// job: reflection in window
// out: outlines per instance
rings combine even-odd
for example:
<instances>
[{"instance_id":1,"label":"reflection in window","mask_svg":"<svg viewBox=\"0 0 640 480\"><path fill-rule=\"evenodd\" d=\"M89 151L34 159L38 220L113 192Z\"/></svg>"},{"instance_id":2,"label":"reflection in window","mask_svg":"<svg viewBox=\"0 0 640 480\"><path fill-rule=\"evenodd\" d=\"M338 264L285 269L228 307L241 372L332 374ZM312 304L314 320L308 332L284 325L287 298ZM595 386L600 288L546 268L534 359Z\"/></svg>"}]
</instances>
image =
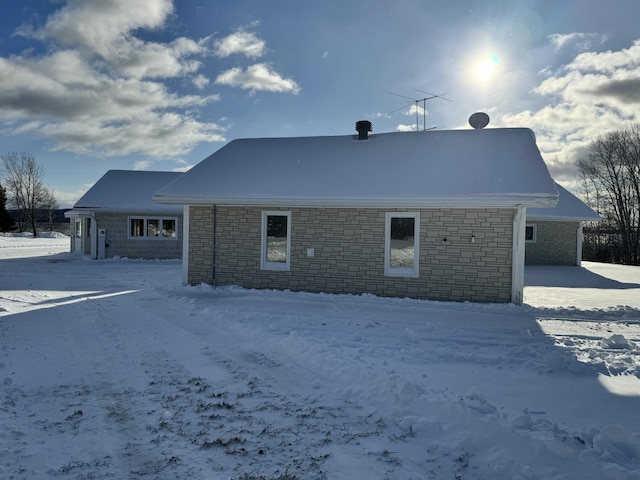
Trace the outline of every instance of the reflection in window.
<instances>
[{"instance_id":1,"label":"reflection in window","mask_svg":"<svg viewBox=\"0 0 640 480\"><path fill-rule=\"evenodd\" d=\"M267 262L278 262L285 263L287 258L287 216L281 216L269 215L267 218Z\"/></svg>"},{"instance_id":2,"label":"reflection in window","mask_svg":"<svg viewBox=\"0 0 640 480\"><path fill-rule=\"evenodd\" d=\"M386 214L385 233L385 250L384 267L385 275L390 276L419 277L419 213L415 212L395 212Z\"/></svg>"},{"instance_id":3,"label":"reflection in window","mask_svg":"<svg viewBox=\"0 0 640 480\"><path fill-rule=\"evenodd\" d=\"M177 239L177 218L149 217L129 217L129 238L167 239Z\"/></svg>"},{"instance_id":4,"label":"reflection in window","mask_svg":"<svg viewBox=\"0 0 640 480\"><path fill-rule=\"evenodd\" d=\"M290 222L290 212L263 212L262 221L262 245L261 264L263 269L274 270L288 270L290 265L290 243L291 239Z\"/></svg>"},{"instance_id":5,"label":"reflection in window","mask_svg":"<svg viewBox=\"0 0 640 480\"><path fill-rule=\"evenodd\" d=\"M159 220L157 219L151 219L147 220L147 236L152 237L157 237L159 234Z\"/></svg>"},{"instance_id":6,"label":"reflection in window","mask_svg":"<svg viewBox=\"0 0 640 480\"><path fill-rule=\"evenodd\" d=\"M176 223L174 219L164 219L162 222L162 236L165 237L175 237L176 235L176 226L175 228Z\"/></svg>"},{"instance_id":7,"label":"reflection in window","mask_svg":"<svg viewBox=\"0 0 640 480\"><path fill-rule=\"evenodd\" d=\"M130 236L135 237L140 237L144 236L144 219L140 218L132 218L130 222Z\"/></svg>"},{"instance_id":8,"label":"reflection in window","mask_svg":"<svg viewBox=\"0 0 640 480\"><path fill-rule=\"evenodd\" d=\"M390 266L394 268L400 267L413 268L415 257L414 241L415 223L415 218L403 218L393 217L391 220L391 241Z\"/></svg>"}]
</instances>

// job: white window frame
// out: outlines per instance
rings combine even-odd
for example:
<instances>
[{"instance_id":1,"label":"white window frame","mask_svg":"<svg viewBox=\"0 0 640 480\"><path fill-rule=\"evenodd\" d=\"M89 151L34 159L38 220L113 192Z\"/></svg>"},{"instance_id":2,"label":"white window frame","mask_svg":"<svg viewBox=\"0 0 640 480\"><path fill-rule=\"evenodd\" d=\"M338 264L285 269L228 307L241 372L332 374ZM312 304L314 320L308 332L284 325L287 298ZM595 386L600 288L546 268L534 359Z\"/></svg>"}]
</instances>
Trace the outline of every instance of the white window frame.
<instances>
[{"instance_id":1,"label":"white window frame","mask_svg":"<svg viewBox=\"0 0 640 480\"><path fill-rule=\"evenodd\" d=\"M531 223L527 223L525 227L525 243L536 243L537 241L537 224ZM532 238L527 240L526 235L526 228L528 228L531 227L532 229Z\"/></svg>"},{"instance_id":2,"label":"white window frame","mask_svg":"<svg viewBox=\"0 0 640 480\"><path fill-rule=\"evenodd\" d=\"M291 232L292 228L291 221L291 211L263 211L262 214L261 239L261 269L265 270L286 271L290 271L291 249ZM286 262L274 262L268 261L267 251L268 243L267 237L268 217L271 216L283 216L287 217L286 259Z\"/></svg>"},{"instance_id":3,"label":"white window frame","mask_svg":"<svg viewBox=\"0 0 640 480\"><path fill-rule=\"evenodd\" d=\"M419 264L420 222L420 212L386 212L385 217L385 245L384 272L385 276L393 276L419 278ZM391 224L392 218L414 218L414 258L413 267L391 267Z\"/></svg>"},{"instance_id":4,"label":"white window frame","mask_svg":"<svg viewBox=\"0 0 640 480\"><path fill-rule=\"evenodd\" d=\"M166 241L177 241L179 234L179 226L177 217L165 217L132 215L128 217L127 222L128 239L133 240L143 240ZM163 222L168 220L174 222L175 226L175 236L164 236L160 235L156 236L148 236L147 226L149 220L157 220L161 234L162 230ZM135 219L143 220L143 236L133 236L131 230L131 222Z\"/></svg>"}]
</instances>

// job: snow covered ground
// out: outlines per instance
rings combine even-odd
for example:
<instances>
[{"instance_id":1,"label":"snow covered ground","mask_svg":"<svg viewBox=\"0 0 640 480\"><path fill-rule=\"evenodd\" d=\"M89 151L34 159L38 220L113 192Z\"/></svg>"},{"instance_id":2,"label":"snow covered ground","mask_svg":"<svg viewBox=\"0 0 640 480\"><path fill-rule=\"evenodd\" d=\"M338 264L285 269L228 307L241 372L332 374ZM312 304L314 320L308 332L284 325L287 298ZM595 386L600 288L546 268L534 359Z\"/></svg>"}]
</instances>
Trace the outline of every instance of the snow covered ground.
<instances>
[{"instance_id":1,"label":"snow covered ground","mask_svg":"<svg viewBox=\"0 0 640 480\"><path fill-rule=\"evenodd\" d=\"M364 296L340 296L181 285L181 267L178 261L90 260L68 254L69 237L44 239L0 237L0 478L5 479L404 479L640 479L640 268L587 263L582 267L529 267L526 273L525 306L432 302Z\"/></svg>"}]
</instances>

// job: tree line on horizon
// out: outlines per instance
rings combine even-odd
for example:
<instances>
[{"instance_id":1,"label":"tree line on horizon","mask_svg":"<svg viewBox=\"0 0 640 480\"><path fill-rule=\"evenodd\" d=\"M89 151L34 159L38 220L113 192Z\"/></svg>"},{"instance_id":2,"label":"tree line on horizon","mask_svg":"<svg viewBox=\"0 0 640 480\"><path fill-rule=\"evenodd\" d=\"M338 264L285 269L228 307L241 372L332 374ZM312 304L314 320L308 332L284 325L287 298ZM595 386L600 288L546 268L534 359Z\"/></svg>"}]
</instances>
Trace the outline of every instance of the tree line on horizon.
<instances>
[{"instance_id":1,"label":"tree line on horizon","mask_svg":"<svg viewBox=\"0 0 640 480\"><path fill-rule=\"evenodd\" d=\"M598 137L589 144L588 154L577 162L578 169L586 203L601 215L602 221L588 224L584 229L583 252L583 259L602 262L640 265L640 124L633 124L629 126L614 130Z\"/></svg>"},{"instance_id":2,"label":"tree line on horizon","mask_svg":"<svg viewBox=\"0 0 640 480\"><path fill-rule=\"evenodd\" d=\"M26 152L11 152L0 156L0 231L10 231L17 227L19 232L30 231L34 237L38 237L38 224L47 223L52 228L58 204L53 191L43 184L44 170L36 161L34 156ZM17 213L17 223L7 209L7 205L14 208Z\"/></svg>"}]
</instances>

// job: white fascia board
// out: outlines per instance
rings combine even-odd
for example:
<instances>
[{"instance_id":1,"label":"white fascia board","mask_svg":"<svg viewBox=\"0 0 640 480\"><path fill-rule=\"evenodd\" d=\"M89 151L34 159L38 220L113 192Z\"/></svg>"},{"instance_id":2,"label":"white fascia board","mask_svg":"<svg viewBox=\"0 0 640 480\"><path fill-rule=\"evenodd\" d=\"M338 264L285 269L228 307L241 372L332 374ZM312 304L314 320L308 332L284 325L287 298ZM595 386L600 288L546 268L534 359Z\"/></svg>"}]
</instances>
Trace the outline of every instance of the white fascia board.
<instances>
[{"instance_id":1,"label":"white fascia board","mask_svg":"<svg viewBox=\"0 0 640 480\"><path fill-rule=\"evenodd\" d=\"M586 222L601 221L601 217L599 216L596 218L573 217L569 216L565 217L557 217L533 216L527 216L527 221L530 222L576 222Z\"/></svg>"},{"instance_id":2,"label":"white fascia board","mask_svg":"<svg viewBox=\"0 0 640 480\"><path fill-rule=\"evenodd\" d=\"M129 207L125 208L93 207L89 208L83 207L74 208L74 211L90 211L93 213L97 212L102 213L111 213L134 214L147 214L151 215L168 214L174 215L182 213L183 209L183 205L172 205L170 209L168 205L159 205L154 208L135 208Z\"/></svg>"},{"instance_id":3,"label":"white fascia board","mask_svg":"<svg viewBox=\"0 0 640 480\"><path fill-rule=\"evenodd\" d=\"M285 197L252 197L248 196L236 197L154 197L154 201L161 203L192 205L264 206L326 207L341 208L499 208L507 207L512 208L521 206L526 207L554 207L557 202L557 197L551 196L515 196L489 196L431 197L421 198L417 197L333 198Z\"/></svg>"}]
</instances>

